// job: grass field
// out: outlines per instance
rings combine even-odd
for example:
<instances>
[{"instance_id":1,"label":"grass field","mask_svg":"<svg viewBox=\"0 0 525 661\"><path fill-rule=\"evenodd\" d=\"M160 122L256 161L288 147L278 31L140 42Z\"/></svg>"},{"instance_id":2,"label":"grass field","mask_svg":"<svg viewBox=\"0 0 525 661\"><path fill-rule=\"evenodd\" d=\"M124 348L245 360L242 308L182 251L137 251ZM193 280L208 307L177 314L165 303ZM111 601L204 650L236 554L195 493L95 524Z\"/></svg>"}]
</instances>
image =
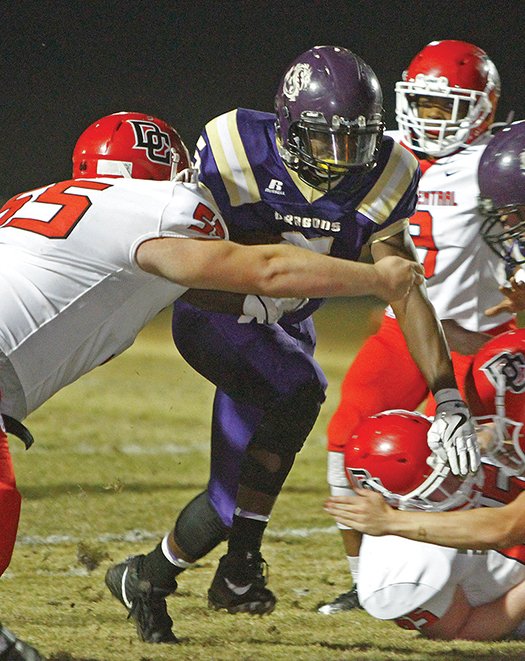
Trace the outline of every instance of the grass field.
<instances>
[{"instance_id":1,"label":"grass field","mask_svg":"<svg viewBox=\"0 0 525 661\"><path fill-rule=\"evenodd\" d=\"M163 313L145 329L131 350L62 391L26 421L38 441L27 454L16 440L11 441L23 503L18 542L10 568L1 581L0 618L24 638L34 642L53 661L270 660L452 659L525 659L525 643L509 642L495 644L430 642L387 623L380 623L360 611L328 617L316 614L316 605L350 587L339 535L321 507L325 494L325 427L337 401L339 383L353 354L373 324L374 310L366 301L330 304L316 314L319 338L318 359L330 379L329 398L276 506L264 543L264 555L270 566L270 584L280 600L274 613L265 618L208 611L206 593L223 548L219 548L180 577L178 592L167 602L182 644L174 646L140 644L123 608L107 591L102 578L108 565L129 555L148 551L173 523L175 514L186 501L205 487L208 472L208 444L212 387L181 360L170 341L169 313Z\"/></svg>"}]
</instances>

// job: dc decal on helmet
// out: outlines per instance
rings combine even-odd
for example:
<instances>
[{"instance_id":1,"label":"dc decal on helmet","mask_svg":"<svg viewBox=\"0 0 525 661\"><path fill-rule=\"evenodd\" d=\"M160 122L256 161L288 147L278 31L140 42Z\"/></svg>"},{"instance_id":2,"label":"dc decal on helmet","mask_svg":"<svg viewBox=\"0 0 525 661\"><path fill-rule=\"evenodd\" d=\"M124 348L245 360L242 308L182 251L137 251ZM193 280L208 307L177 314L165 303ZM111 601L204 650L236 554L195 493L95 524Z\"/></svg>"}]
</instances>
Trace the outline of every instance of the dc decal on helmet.
<instances>
[{"instance_id":1,"label":"dc decal on helmet","mask_svg":"<svg viewBox=\"0 0 525 661\"><path fill-rule=\"evenodd\" d=\"M496 389L502 376L504 377L504 385L505 389L516 394L524 393L525 389L525 357L522 352L512 353L504 351L491 358L479 368L486 376Z\"/></svg>"},{"instance_id":2,"label":"dc decal on helmet","mask_svg":"<svg viewBox=\"0 0 525 661\"><path fill-rule=\"evenodd\" d=\"M136 138L134 148L141 148L146 150L147 158L153 162L169 164L171 157L170 151L171 147L170 137L168 133L162 131L156 123L150 121L136 120L128 120L133 127Z\"/></svg>"},{"instance_id":3,"label":"dc decal on helmet","mask_svg":"<svg viewBox=\"0 0 525 661\"><path fill-rule=\"evenodd\" d=\"M102 117L86 128L77 140L73 152L73 178L126 177L156 180L169 180L190 166L190 158L186 147L177 131L164 120L146 114L134 112L120 112Z\"/></svg>"},{"instance_id":4,"label":"dc decal on helmet","mask_svg":"<svg viewBox=\"0 0 525 661\"><path fill-rule=\"evenodd\" d=\"M481 347L473 362L471 374L467 375L465 388L470 409L474 413L476 423L489 435L483 451L495 464L504 468L509 475L520 475L525 473L525 437L524 433L525 413L525 329L516 329L496 336Z\"/></svg>"}]
</instances>

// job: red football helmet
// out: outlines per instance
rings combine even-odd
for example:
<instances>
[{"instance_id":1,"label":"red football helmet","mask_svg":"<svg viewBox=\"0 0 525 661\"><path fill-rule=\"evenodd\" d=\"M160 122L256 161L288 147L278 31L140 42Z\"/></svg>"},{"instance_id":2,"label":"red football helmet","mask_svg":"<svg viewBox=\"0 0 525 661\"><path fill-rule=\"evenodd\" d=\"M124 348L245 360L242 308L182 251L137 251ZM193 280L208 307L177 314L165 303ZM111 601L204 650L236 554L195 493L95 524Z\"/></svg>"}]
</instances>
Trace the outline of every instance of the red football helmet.
<instances>
[{"instance_id":1,"label":"red football helmet","mask_svg":"<svg viewBox=\"0 0 525 661\"><path fill-rule=\"evenodd\" d=\"M517 329L500 334L485 344L475 357L470 374L467 378L466 389L468 402L477 424L489 425L488 429L493 431L490 447L484 448L484 452L497 464L505 468L508 473L519 475L525 473L525 433L523 426L525 419L525 329Z\"/></svg>"},{"instance_id":2,"label":"red football helmet","mask_svg":"<svg viewBox=\"0 0 525 661\"><path fill-rule=\"evenodd\" d=\"M431 452L427 443L427 434L432 421L420 413L401 410L391 410L369 417L362 421L350 438L345 450L345 466L348 478L353 488L359 487L371 489L380 492L393 507L405 510L446 510L467 509L478 505L484 477L481 470L474 474L470 473L464 478L453 475L448 465Z\"/></svg>"},{"instance_id":3,"label":"red football helmet","mask_svg":"<svg viewBox=\"0 0 525 661\"><path fill-rule=\"evenodd\" d=\"M89 126L78 139L73 152L73 178L124 177L158 180L170 180L179 172L189 167L190 163L189 154L181 138L175 129L162 120L142 113L120 112L103 117Z\"/></svg>"},{"instance_id":4,"label":"red football helmet","mask_svg":"<svg viewBox=\"0 0 525 661\"><path fill-rule=\"evenodd\" d=\"M488 129L493 120L500 93L500 80L496 67L483 50L468 42L454 40L432 41L416 55L403 73L403 80L396 84L396 118L405 143L413 149L438 158L452 153L468 144ZM451 113L450 120L419 117L419 101L423 96L429 101L440 99Z\"/></svg>"}]
</instances>

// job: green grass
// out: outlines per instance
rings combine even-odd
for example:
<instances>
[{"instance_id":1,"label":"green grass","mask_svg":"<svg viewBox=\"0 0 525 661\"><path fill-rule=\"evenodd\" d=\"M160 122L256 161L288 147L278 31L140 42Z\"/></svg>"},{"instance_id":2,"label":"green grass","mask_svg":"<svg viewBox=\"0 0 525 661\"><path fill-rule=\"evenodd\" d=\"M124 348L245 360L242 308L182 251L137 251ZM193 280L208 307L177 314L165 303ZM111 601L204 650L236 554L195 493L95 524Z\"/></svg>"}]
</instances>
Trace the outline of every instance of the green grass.
<instances>
[{"instance_id":1,"label":"green grass","mask_svg":"<svg viewBox=\"0 0 525 661\"><path fill-rule=\"evenodd\" d=\"M388 623L377 622L361 611L329 617L316 614L316 605L350 587L339 536L321 507L325 496L325 426L337 403L339 383L355 351L374 323L373 308L364 300L328 305L316 314L319 336L318 359L331 381L327 401L276 506L264 543L264 554L270 566L270 583L279 600L275 613L265 618L209 612L205 595L223 548L217 549L180 577L179 591L167 601L181 643L178 647L140 644L122 606L107 592L102 578L108 565L129 555L149 551L164 532L171 528L178 509L206 485L208 474L208 439L213 388L182 361L171 344L168 313L161 314L143 333L128 352L62 391L26 421L37 441L27 454L16 440L11 441L23 503L18 542L10 568L1 582L0 618L24 638L34 642L53 661L247 660L438 659L525 659L525 643L509 642L495 644L431 642Z\"/></svg>"}]
</instances>

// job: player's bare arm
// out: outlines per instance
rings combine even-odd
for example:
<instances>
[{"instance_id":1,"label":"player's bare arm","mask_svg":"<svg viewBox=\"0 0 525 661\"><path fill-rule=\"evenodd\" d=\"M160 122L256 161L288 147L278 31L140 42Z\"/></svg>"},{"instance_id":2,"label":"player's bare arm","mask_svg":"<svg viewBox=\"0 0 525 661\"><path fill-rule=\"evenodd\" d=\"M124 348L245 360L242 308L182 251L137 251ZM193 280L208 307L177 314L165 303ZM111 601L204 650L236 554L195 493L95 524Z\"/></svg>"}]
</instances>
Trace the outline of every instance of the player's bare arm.
<instances>
[{"instance_id":1,"label":"player's bare arm","mask_svg":"<svg viewBox=\"0 0 525 661\"><path fill-rule=\"evenodd\" d=\"M452 388L456 387L450 356L442 327L426 294L425 286L421 284L412 288L408 296L392 304L397 320L401 327L412 355L422 372L433 393L442 388ZM406 259L417 260L417 255L411 237L406 229L384 240L374 242L371 247L373 260L377 263L388 256L397 255ZM414 323L414 319L418 319L418 324Z\"/></svg>"},{"instance_id":2,"label":"player's bare arm","mask_svg":"<svg viewBox=\"0 0 525 661\"><path fill-rule=\"evenodd\" d=\"M467 406L462 400L456 382L449 350L442 326L428 298L424 285L413 286L406 297L391 304L411 354L419 368L435 398L437 407L433 423L428 433L428 443L432 450L449 463L452 473L464 475L468 472L477 470L480 462L480 454L475 432ZM386 239L377 241L372 244L372 256L376 262L394 254L409 259L415 256L415 248L407 229Z\"/></svg>"},{"instance_id":3,"label":"player's bare arm","mask_svg":"<svg viewBox=\"0 0 525 661\"><path fill-rule=\"evenodd\" d=\"M381 495L365 489L358 489L354 497L330 497L325 504L325 511L333 516L338 522L370 535L379 535L392 534L419 541L457 548L490 549L504 548L525 543L525 493L520 494L515 500L501 508L482 508L452 512L412 512L396 510L389 506Z\"/></svg>"},{"instance_id":4,"label":"player's bare arm","mask_svg":"<svg viewBox=\"0 0 525 661\"><path fill-rule=\"evenodd\" d=\"M243 246L228 241L204 241L189 239L156 239L144 242L137 250L137 262L143 270L161 276L188 287L200 289L217 289L276 297L335 297L357 296L371 294L388 301L399 300L423 282L423 271L417 261L409 261L396 256L390 256L379 265L361 264L318 254L304 249L286 245Z\"/></svg>"},{"instance_id":5,"label":"player's bare arm","mask_svg":"<svg viewBox=\"0 0 525 661\"><path fill-rule=\"evenodd\" d=\"M471 355L476 354L483 345L493 337L487 333L471 331L462 327L453 319L442 319L441 321L447 342L451 351L464 355Z\"/></svg>"}]
</instances>

